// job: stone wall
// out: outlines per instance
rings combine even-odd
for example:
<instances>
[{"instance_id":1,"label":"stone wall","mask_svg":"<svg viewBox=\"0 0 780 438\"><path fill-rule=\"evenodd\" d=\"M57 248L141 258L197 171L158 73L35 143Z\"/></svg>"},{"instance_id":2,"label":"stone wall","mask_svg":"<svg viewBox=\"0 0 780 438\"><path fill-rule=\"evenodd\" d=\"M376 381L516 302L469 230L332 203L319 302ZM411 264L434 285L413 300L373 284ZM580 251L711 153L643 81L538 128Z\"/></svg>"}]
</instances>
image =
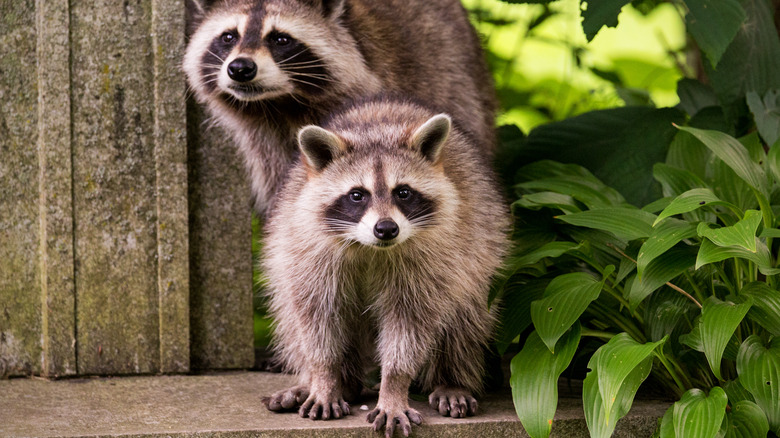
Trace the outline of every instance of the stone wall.
<instances>
[{"instance_id":1,"label":"stone wall","mask_svg":"<svg viewBox=\"0 0 780 438\"><path fill-rule=\"evenodd\" d=\"M195 368L245 368L252 365L251 252L248 186L235 151L218 129L205 129L200 108L186 101L186 88L180 64L185 42L185 0L23 0L0 3L0 192L0 375L64 375L178 373Z\"/></svg>"}]
</instances>

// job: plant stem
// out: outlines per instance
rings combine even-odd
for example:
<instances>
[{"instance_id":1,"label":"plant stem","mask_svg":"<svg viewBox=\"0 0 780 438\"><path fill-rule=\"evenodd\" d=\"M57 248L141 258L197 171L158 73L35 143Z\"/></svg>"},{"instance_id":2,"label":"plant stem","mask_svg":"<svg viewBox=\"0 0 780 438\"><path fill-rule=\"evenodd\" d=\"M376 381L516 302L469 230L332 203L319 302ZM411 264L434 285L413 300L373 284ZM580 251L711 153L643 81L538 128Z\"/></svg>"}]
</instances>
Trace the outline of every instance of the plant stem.
<instances>
[{"instance_id":1,"label":"plant stem","mask_svg":"<svg viewBox=\"0 0 780 438\"><path fill-rule=\"evenodd\" d=\"M608 340L612 339L616 335L613 333L590 329L582 326L581 331L581 336L588 336Z\"/></svg>"},{"instance_id":2,"label":"plant stem","mask_svg":"<svg viewBox=\"0 0 780 438\"><path fill-rule=\"evenodd\" d=\"M675 290L679 292L688 298L696 304L700 309L702 306L696 299L681 288L675 285L670 282L666 282L665 284ZM612 248L621 255L631 261L635 264L637 264L636 260L635 260L613 245L608 243L607 245Z\"/></svg>"},{"instance_id":3,"label":"plant stem","mask_svg":"<svg viewBox=\"0 0 780 438\"><path fill-rule=\"evenodd\" d=\"M677 367L673 365L666 357L662 351L656 351L656 356L665 368L675 382L677 386L680 390L680 393L684 393L691 386L689 381L687 385L683 383L680 377L677 373Z\"/></svg>"},{"instance_id":4,"label":"plant stem","mask_svg":"<svg viewBox=\"0 0 780 438\"><path fill-rule=\"evenodd\" d=\"M683 273L694 291L694 293L700 302L702 302L706 300L706 299L703 293L697 284L690 272L690 271L687 270Z\"/></svg>"}]
</instances>

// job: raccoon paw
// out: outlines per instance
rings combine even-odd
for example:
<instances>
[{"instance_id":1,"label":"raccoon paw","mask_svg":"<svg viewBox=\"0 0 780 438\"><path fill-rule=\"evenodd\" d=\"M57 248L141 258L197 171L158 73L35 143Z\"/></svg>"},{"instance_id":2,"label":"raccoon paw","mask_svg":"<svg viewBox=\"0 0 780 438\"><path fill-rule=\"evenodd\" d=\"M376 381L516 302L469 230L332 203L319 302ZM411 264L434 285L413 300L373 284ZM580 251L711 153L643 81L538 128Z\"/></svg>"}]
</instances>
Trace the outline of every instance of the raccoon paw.
<instances>
[{"instance_id":1,"label":"raccoon paw","mask_svg":"<svg viewBox=\"0 0 780 438\"><path fill-rule=\"evenodd\" d=\"M472 396L470 392L462 388L456 388L444 386L439 386L429 395L429 405L443 416L449 416L455 418L462 418L476 414L478 406L477 400Z\"/></svg>"},{"instance_id":2,"label":"raccoon paw","mask_svg":"<svg viewBox=\"0 0 780 438\"><path fill-rule=\"evenodd\" d=\"M269 410L278 412L279 411L289 410L297 408L305 400L309 397L309 390L308 386L301 385L279 391L269 397L265 397L261 400Z\"/></svg>"},{"instance_id":3,"label":"raccoon paw","mask_svg":"<svg viewBox=\"0 0 780 438\"><path fill-rule=\"evenodd\" d=\"M411 422L419 426L422 422L422 417L418 411L407 406L403 409L386 409L379 406L367 414L367 422L372 423L374 431L380 431L383 427L385 430L385 437L390 438L393 436L397 424L400 428L400 432L407 438L411 432Z\"/></svg>"},{"instance_id":4,"label":"raccoon paw","mask_svg":"<svg viewBox=\"0 0 780 438\"><path fill-rule=\"evenodd\" d=\"M318 397L317 394L311 394L301 406L299 410L299 415L304 418L308 417L313 420L328 420L332 418L337 419L350 414L349 404L341 397Z\"/></svg>"}]
</instances>

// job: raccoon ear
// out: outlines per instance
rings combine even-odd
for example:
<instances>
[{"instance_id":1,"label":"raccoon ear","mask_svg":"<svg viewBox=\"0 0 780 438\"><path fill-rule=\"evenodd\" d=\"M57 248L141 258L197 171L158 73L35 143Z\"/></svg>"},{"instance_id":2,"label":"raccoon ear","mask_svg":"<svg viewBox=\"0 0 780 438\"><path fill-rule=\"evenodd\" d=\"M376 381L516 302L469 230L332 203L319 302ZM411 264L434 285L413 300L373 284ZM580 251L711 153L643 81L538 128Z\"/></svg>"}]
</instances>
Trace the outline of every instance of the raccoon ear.
<instances>
[{"instance_id":1,"label":"raccoon ear","mask_svg":"<svg viewBox=\"0 0 780 438\"><path fill-rule=\"evenodd\" d=\"M416 130L411 138L411 144L412 148L421 152L423 156L432 162L437 163L440 157L440 153L449 135L451 128L451 118L445 114L439 114L432 117Z\"/></svg>"},{"instance_id":2,"label":"raccoon ear","mask_svg":"<svg viewBox=\"0 0 780 438\"><path fill-rule=\"evenodd\" d=\"M186 27L185 31L188 36L193 34L205 17L210 9L218 1L214 0L185 0L186 22Z\"/></svg>"},{"instance_id":3,"label":"raccoon ear","mask_svg":"<svg viewBox=\"0 0 780 438\"><path fill-rule=\"evenodd\" d=\"M322 171L328 164L345 151L345 146L341 139L331 132L318 126L312 125L302 127L298 134L298 143L305 162L307 166L316 172Z\"/></svg>"},{"instance_id":4,"label":"raccoon ear","mask_svg":"<svg viewBox=\"0 0 780 438\"><path fill-rule=\"evenodd\" d=\"M344 11L345 7L345 0L322 0L322 5L325 16L329 18L336 18L342 15Z\"/></svg>"}]
</instances>

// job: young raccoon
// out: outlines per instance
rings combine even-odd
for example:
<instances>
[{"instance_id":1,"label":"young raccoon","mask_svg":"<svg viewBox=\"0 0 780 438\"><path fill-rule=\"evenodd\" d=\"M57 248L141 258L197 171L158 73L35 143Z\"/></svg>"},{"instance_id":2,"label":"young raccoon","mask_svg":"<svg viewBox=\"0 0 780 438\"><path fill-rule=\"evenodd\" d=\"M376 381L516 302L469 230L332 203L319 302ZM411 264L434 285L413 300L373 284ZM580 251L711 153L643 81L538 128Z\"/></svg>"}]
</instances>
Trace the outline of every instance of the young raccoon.
<instances>
[{"instance_id":1,"label":"young raccoon","mask_svg":"<svg viewBox=\"0 0 780 438\"><path fill-rule=\"evenodd\" d=\"M196 98L208 106L213 116L235 139L248 167L256 209L261 213L270 210L272 202L297 154L295 135L303 125L316 123L347 100L380 92L403 93L429 103L440 111L447 112L489 152L494 142L494 97L491 78L486 68L478 39L459 0L191 0L194 29L182 65Z\"/></svg>"},{"instance_id":2,"label":"young raccoon","mask_svg":"<svg viewBox=\"0 0 780 438\"><path fill-rule=\"evenodd\" d=\"M368 421L391 437L397 423L405 435L422 420L420 413L409 407L407 396L413 378L430 394L429 403L444 416L464 417L475 413L483 372L483 349L491 335L494 319L486 304L491 279L507 249L508 214L488 163L469 137L452 125L450 118L408 101L380 97L354 104L321 126L305 126L297 135L303 158L291 171L267 226L264 267L269 280L270 309L275 321L275 349L287 367L301 376L300 385L272 395L264 400L268 408L275 411L300 407L299 414L314 419L340 418L350 412L346 401L360 393L364 365L375 355L381 366L381 383L377 407L368 414Z\"/></svg>"}]
</instances>

